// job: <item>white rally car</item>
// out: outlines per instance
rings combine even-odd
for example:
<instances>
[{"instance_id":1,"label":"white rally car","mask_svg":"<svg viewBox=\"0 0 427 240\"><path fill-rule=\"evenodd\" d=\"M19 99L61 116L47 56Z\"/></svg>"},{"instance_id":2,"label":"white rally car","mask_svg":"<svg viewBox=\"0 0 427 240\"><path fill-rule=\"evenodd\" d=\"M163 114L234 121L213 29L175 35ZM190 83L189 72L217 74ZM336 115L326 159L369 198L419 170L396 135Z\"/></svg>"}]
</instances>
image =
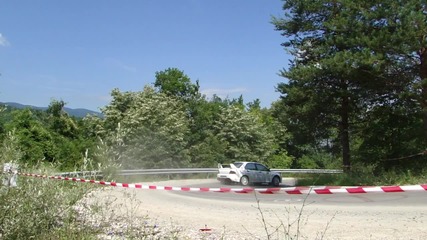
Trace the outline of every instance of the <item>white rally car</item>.
<instances>
[{"instance_id":1,"label":"white rally car","mask_svg":"<svg viewBox=\"0 0 427 240\"><path fill-rule=\"evenodd\" d=\"M279 186L282 180L281 176L279 172L272 171L267 167L261 163L253 162L235 162L231 164L218 164L218 169L217 180L224 184L235 183L239 183L244 186L251 184L270 184L274 186Z\"/></svg>"}]
</instances>

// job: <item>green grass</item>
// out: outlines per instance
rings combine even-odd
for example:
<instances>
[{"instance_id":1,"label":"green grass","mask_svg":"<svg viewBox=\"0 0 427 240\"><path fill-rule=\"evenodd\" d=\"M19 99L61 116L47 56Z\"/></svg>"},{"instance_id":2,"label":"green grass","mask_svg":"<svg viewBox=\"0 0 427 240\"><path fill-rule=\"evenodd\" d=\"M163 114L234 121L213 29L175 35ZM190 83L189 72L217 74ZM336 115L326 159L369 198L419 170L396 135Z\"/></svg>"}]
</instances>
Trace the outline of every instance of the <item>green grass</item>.
<instances>
[{"instance_id":1,"label":"green grass","mask_svg":"<svg viewBox=\"0 0 427 240\"><path fill-rule=\"evenodd\" d=\"M301 186L330 185L331 186L375 186L398 185L412 185L423 184L427 183L427 170L419 174L414 174L410 171L390 171L388 172L382 172L375 175L371 173L365 172L355 172L339 174L314 174L294 175L294 177L298 178L298 185Z\"/></svg>"}]
</instances>

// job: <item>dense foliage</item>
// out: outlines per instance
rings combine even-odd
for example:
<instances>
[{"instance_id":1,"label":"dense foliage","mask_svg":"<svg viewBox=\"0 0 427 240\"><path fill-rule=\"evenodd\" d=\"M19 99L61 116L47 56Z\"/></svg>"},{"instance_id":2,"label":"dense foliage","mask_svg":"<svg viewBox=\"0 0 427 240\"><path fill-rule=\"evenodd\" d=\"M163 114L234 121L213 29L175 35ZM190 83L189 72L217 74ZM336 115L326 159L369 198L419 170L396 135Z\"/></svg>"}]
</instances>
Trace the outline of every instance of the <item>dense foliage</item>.
<instances>
[{"instance_id":1,"label":"dense foliage","mask_svg":"<svg viewBox=\"0 0 427 240\"><path fill-rule=\"evenodd\" d=\"M53 100L46 111L27 109L9 109L1 113L3 138L8 134L12 134L19 143L21 156L16 158L4 157L3 161L16 161L28 167L42 164L53 164L63 170L81 169L85 164L85 159L93 160L93 169L100 164L110 163L127 169L140 168L216 167L218 163L247 160L264 162L274 167L289 167L292 161L280 143L287 137L286 130L271 115L269 110L260 108L259 99L244 106L242 96L238 99L222 99L215 96L210 100L200 94L198 84L192 84L189 77L176 68L156 73L157 80L154 86L147 85L139 92L122 92L118 89L113 89L111 93L112 99L110 104L101 109L104 117L88 116L82 119L71 117L62 110L66 104L62 101ZM174 91L172 86L182 86L179 91Z\"/></svg>"},{"instance_id":2,"label":"dense foliage","mask_svg":"<svg viewBox=\"0 0 427 240\"><path fill-rule=\"evenodd\" d=\"M374 165L376 170L411 168L419 170L425 163L425 158L419 153L416 158L405 157L425 151L427 131L426 105L427 67L427 11L425 1L414 0L406 1L377 1L367 0L355 1L347 0L331 1L287 0L283 7L285 14L283 18L273 18L273 24L287 38L283 44L294 57L289 69L280 72L289 81L278 84L278 90L282 95L274 110L275 114L290 132L291 136L288 146L289 153L301 161L307 156L319 154L326 155L332 154L332 158L341 158L344 170L349 170L352 164Z\"/></svg>"},{"instance_id":3,"label":"dense foliage","mask_svg":"<svg viewBox=\"0 0 427 240\"><path fill-rule=\"evenodd\" d=\"M96 127L93 134L108 142L120 156L119 162L126 168L216 167L218 163L249 160L270 163L276 167L285 167L290 162L289 158L276 142L280 136L273 124L279 125L274 119L267 117L268 112L255 111L256 107L246 108L243 104L241 99L225 100L215 97L210 100L200 94L198 84L192 84L189 77L177 69L168 69L156 74L155 88L147 85L141 92L120 92L117 88L112 91L113 101L102 110L104 118L91 120ZM170 86L182 86L176 88Z\"/></svg>"},{"instance_id":4,"label":"dense foliage","mask_svg":"<svg viewBox=\"0 0 427 240\"><path fill-rule=\"evenodd\" d=\"M2 133L1 137L3 144L7 144L10 134L18 143L19 149L21 153L21 157L17 158L2 159L2 162L7 161L12 161L19 162L27 166L33 166L43 163L52 164L62 169L70 169L82 167L84 154L87 149L93 149L96 145L95 138L86 135L85 125L82 119L73 118L69 116L62 110L65 104L63 101L59 101L53 100L46 111L27 109L7 109L0 113L1 117L1 125Z\"/></svg>"}]
</instances>

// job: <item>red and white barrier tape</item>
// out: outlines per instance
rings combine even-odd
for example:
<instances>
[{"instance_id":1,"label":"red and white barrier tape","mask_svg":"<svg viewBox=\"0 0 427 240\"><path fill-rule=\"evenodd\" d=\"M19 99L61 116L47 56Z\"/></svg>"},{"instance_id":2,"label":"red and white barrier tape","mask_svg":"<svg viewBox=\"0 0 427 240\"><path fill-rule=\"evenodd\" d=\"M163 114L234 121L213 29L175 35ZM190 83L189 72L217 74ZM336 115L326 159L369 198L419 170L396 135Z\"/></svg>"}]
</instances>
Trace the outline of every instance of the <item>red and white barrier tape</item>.
<instances>
[{"instance_id":1,"label":"red and white barrier tape","mask_svg":"<svg viewBox=\"0 0 427 240\"><path fill-rule=\"evenodd\" d=\"M393 186L371 187L340 187L336 186L318 187L298 187L276 188L218 188L200 187L202 188L186 187L158 186L150 185L134 184L110 182L67 177L57 176L52 176L24 173L19 173L19 175L44 178L70 181L86 183L91 183L109 186L150 190L184 191L201 192L235 193L250 193L257 192L263 194L276 194L280 193L289 194L327 194L348 193L352 194L357 193L368 193L381 192L385 193L415 191L427 191L427 184L423 185Z\"/></svg>"}]
</instances>

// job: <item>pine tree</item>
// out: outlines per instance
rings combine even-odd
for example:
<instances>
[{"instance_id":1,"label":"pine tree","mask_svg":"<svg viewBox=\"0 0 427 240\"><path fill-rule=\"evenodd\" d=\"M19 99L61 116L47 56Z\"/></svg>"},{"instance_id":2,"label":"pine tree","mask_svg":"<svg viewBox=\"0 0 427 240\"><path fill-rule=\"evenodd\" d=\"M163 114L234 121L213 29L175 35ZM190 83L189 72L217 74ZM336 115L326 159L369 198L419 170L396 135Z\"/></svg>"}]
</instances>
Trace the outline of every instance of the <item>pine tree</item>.
<instances>
[{"instance_id":1,"label":"pine tree","mask_svg":"<svg viewBox=\"0 0 427 240\"><path fill-rule=\"evenodd\" d=\"M289 130L303 138L301 142L310 143L315 146L328 146L328 142L338 142L341 150L344 169L350 170L350 134L355 130L352 121L364 116L368 109L379 105L392 103L400 99L402 91L417 95L416 89L420 89L419 98L425 113L427 114L427 85L424 74L425 62L425 48L426 14L424 1L391 1L367 0L355 1L343 0L329 1L289 0L284 3L285 18L273 18L273 23L287 40L284 45L294 57L289 69L282 71L282 76L290 81L278 85L278 89L282 94L282 105L289 118ZM420 69L419 86L410 85L417 82L413 75L415 67L419 64ZM338 136L334 133L338 125ZM426 130L427 128L427 115L425 115ZM419 60L413 59L419 55Z\"/></svg>"}]
</instances>

